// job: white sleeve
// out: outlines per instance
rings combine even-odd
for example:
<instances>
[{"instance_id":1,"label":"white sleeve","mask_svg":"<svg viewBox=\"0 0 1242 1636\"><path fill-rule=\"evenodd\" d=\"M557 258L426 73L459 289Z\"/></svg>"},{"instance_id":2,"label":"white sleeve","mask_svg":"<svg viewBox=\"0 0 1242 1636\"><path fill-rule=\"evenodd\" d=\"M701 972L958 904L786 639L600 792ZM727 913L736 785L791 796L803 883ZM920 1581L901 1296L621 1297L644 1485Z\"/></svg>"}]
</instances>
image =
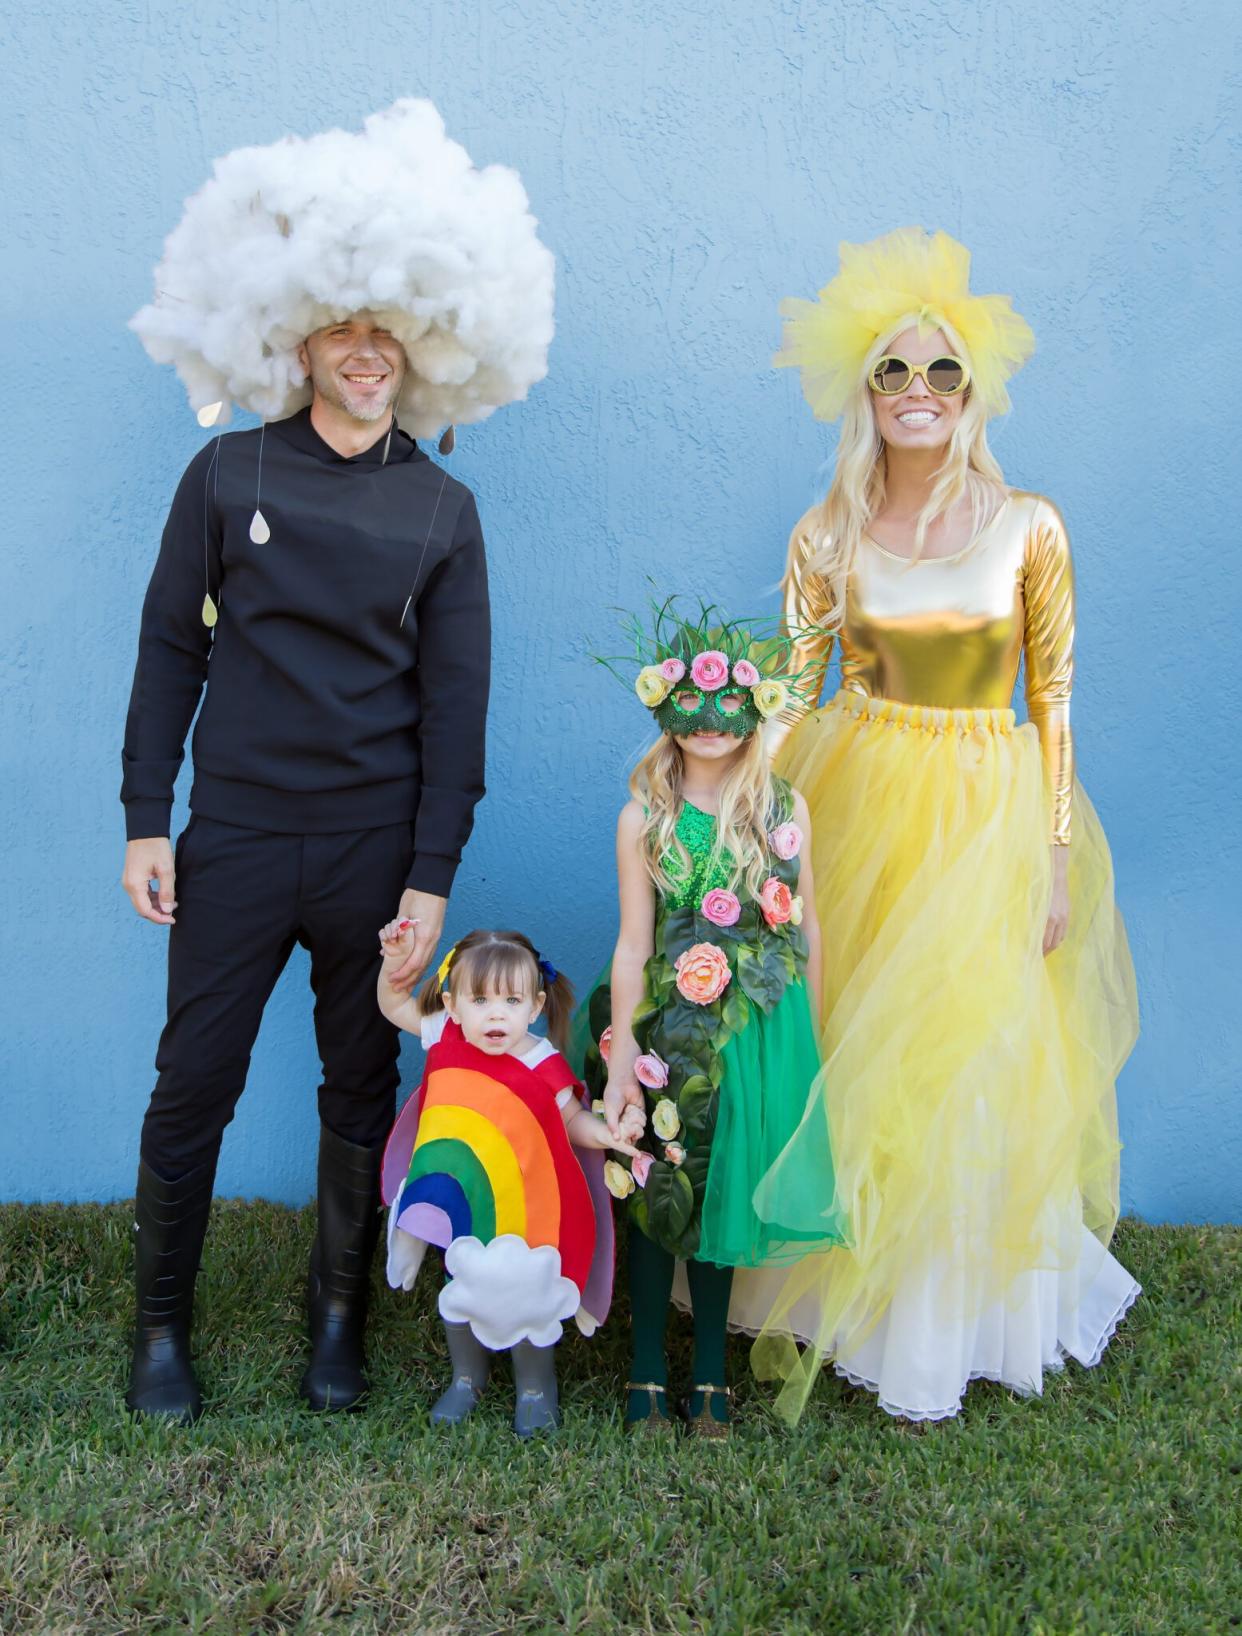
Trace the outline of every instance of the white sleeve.
<instances>
[{"instance_id":1,"label":"white sleeve","mask_svg":"<svg viewBox=\"0 0 1242 1636\"><path fill-rule=\"evenodd\" d=\"M576 1100L574 1087L571 1085L566 1087L557 1094L556 1100L558 1108L562 1110L572 1101Z\"/></svg>"},{"instance_id":2,"label":"white sleeve","mask_svg":"<svg viewBox=\"0 0 1242 1636\"><path fill-rule=\"evenodd\" d=\"M442 1009L422 1018L420 1025L420 1041L425 1050L438 1043L441 1038L448 1021L448 1013Z\"/></svg>"}]
</instances>

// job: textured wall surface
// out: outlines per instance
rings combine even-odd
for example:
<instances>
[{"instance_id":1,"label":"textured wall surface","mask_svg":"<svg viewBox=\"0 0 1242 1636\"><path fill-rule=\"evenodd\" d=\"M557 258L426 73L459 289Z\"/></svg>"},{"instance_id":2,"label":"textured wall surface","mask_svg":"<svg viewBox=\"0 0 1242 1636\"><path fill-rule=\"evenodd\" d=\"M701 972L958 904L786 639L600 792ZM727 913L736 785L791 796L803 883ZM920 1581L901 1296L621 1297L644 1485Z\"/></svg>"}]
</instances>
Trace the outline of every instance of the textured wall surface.
<instances>
[{"instance_id":1,"label":"textured wall surface","mask_svg":"<svg viewBox=\"0 0 1242 1636\"><path fill-rule=\"evenodd\" d=\"M772 606L789 526L821 488L831 442L805 411L793 377L770 370L779 296L813 292L833 270L836 243L914 222L947 228L974 249L977 289L1012 291L1041 341L994 443L1011 481L1052 494L1071 523L1080 585L1080 665L1075 707L1081 770L1109 830L1141 982L1145 1033L1121 1083L1125 1207L1157 1221L1242 1218L1242 1102L1239 1098L1237 669L1230 661L1242 610L1236 478L1236 274L1240 257L1237 16L1226 0L1143 0L1139 3L889 0L464 0L451 6L324 0L123 0L82 10L31 0L13 18L0 112L8 175L4 443L7 458L0 815L6 936L0 946L4 1049L0 1198L107 1199L129 1193L163 1001L164 933L138 921L120 892L119 748L142 596L175 479L202 439L174 376L151 365L123 324L146 298L161 240L220 152L360 117L402 94L430 95L476 159L517 165L560 267L552 375L529 400L462 434L453 469L476 488L489 539L497 618L489 787L450 911L450 932L484 922L521 925L583 984L613 936L611 830L625 772L647 729L637 705L583 656L588 643L613 651L612 608L641 600L648 574L670 589L709 587L742 611ZM221 1191L299 1201L312 1192L316 1069L304 962L298 955L272 1000L220 1170ZM1207 346L1224 373L1195 369Z\"/></svg>"}]
</instances>

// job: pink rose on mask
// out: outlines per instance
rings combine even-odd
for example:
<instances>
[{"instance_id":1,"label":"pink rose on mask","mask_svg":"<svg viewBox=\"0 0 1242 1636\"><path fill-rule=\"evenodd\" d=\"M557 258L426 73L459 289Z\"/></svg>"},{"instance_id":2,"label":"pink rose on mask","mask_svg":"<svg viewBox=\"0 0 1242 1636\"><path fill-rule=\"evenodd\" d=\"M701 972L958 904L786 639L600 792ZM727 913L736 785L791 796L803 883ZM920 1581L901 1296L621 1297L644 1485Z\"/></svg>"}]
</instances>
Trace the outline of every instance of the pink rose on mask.
<instances>
[{"instance_id":1,"label":"pink rose on mask","mask_svg":"<svg viewBox=\"0 0 1242 1636\"><path fill-rule=\"evenodd\" d=\"M609 1025L601 1035L598 1044L599 1053L604 1063L608 1064L612 1038L612 1029Z\"/></svg>"},{"instance_id":2,"label":"pink rose on mask","mask_svg":"<svg viewBox=\"0 0 1242 1636\"><path fill-rule=\"evenodd\" d=\"M770 877L763 886L759 900L762 913L769 926L775 926L787 923L792 918L793 906L792 895L788 886L774 877Z\"/></svg>"},{"instance_id":3,"label":"pink rose on mask","mask_svg":"<svg viewBox=\"0 0 1242 1636\"><path fill-rule=\"evenodd\" d=\"M670 684L676 684L684 677L686 669L684 662L680 659L675 657L670 657L661 662L659 668L662 675Z\"/></svg>"},{"instance_id":4,"label":"pink rose on mask","mask_svg":"<svg viewBox=\"0 0 1242 1636\"><path fill-rule=\"evenodd\" d=\"M694 1004L707 1005L718 999L730 981L732 976L727 957L722 949L711 943L698 943L685 950L675 961L676 985L681 995Z\"/></svg>"},{"instance_id":5,"label":"pink rose on mask","mask_svg":"<svg viewBox=\"0 0 1242 1636\"><path fill-rule=\"evenodd\" d=\"M744 659L738 661L734 664L732 673L734 681L745 687L753 687L758 684L760 677L758 670L750 661Z\"/></svg>"},{"instance_id":6,"label":"pink rose on mask","mask_svg":"<svg viewBox=\"0 0 1242 1636\"><path fill-rule=\"evenodd\" d=\"M704 691L716 691L725 685L729 678L729 664L726 656L719 651L711 650L698 654L692 661L690 672L692 680L697 687Z\"/></svg>"},{"instance_id":7,"label":"pink rose on mask","mask_svg":"<svg viewBox=\"0 0 1242 1636\"><path fill-rule=\"evenodd\" d=\"M772 850L779 859L788 861L799 854L804 839L802 829L795 823L787 821L771 832L768 838Z\"/></svg>"},{"instance_id":8,"label":"pink rose on mask","mask_svg":"<svg viewBox=\"0 0 1242 1636\"><path fill-rule=\"evenodd\" d=\"M631 1161L631 1172L638 1187L645 1187L650 1169L654 1161L651 1154L644 1151L637 1154Z\"/></svg>"},{"instance_id":9,"label":"pink rose on mask","mask_svg":"<svg viewBox=\"0 0 1242 1636\"><path fill-rule=\"evenodd\" d=\"M635 1076L641 1085L650 1090L662 1089L668 1084L669 1074L668 1067L658 1055L652 1052L640 1055L636 1060L634 1066Z\"/></svg>"},{"instance_id":10,"label":"pink rose on mask","mask_svg":"<svg viewBox=\"0 0 1242 1636\"><path fill-rule=\"evenodd\" d=\"M740 901L732 892L722 889L713 889L706 894L700 906L702 916L717 926L726 927L734 925L739 919L741 908Z\"/></svg>"}]
</instances>

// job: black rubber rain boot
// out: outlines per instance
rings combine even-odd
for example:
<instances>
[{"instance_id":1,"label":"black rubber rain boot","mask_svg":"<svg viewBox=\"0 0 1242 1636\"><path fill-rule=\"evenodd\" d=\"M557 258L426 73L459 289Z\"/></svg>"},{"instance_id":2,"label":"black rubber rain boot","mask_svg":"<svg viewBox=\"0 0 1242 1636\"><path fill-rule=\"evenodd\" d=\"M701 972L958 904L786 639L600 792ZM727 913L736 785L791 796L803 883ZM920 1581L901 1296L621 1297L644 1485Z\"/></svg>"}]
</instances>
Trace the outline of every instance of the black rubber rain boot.
<instances>
[{"instance_id":1,"label":"black rubber rain boot","mask_svg":"<svg viewBox=\"0 0 1242 1636\"><path fill-rule=\"evenodd\" d=\"M511 1354L515 1391L514 1430L520 1438L529 1438L540 1432L555 1429L560 1425L558 1393L555 1366L555 1346L538 1347L526 1340L511 1347Z\"/></svg>"},{"instance_id":2,"label":"black rubber rain boot","mask_svg":"<svg viewBox=\"0 0 1242 1636\"><path fill-rule=\"evenodd\" d=\"M368 1390L365 1368L364 1337L369 1295L371 1266L380 1229L379 1180L383 1147L358 1147L321 1125L318 1171L318 1230L311 1254L307 1293L311 1359L300 1384L303 1397L317 1410L342 1411L360 1408Z\"/></svg>"},{"instance_id":3,"label":"black rubber rain boot","mask_svg":"<svg viewBox=\"0 0 1242 1636\"><path fill-rule=\"evenodd\" d=\"M478 1341L468 1323L444 1323L453 1374L452 1382L430 1411L430 1423L438 1425L457 1425L466 1419L481 1399L490 1374L491 1353Z\"/></svg>"},{"instance_id":4,"label":"black rubber rain boot","mask_svg":"<svg viewBox=\"0 0 1242 1636\"><path fill-rule=\"evenodd\" d=\"M193 1370L190 1349L194 1291L209 1214L216 1167L215 1158L176 1181L165 1181L140 1160L137 1180L134 1223L136 1310L134 1350L126 1405L136 1414L165 1417L180 1424L190 1424L202 1411L202 1394Z\"/></svg>"}]
</instances>

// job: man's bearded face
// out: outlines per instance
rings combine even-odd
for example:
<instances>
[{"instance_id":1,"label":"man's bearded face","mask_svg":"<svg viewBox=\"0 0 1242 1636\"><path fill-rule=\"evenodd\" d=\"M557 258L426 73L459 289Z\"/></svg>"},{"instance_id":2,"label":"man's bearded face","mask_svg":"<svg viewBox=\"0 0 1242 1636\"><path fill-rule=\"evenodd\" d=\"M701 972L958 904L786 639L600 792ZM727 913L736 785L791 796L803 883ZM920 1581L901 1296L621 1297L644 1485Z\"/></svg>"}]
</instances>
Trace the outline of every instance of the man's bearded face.
<instances>
[{"instance_id":1,"label":"man's bearded face","mask_svg":"<svg viewBox=\"0 0 1242 1636\"><path fill-rule=\"evenodd\" d=\"M404 348L373 315L363 312L312 333L302 345L302 360L316 395L355 420L367 423L388 418L403 384L407 366Z\"/></svg>"}]
</instances>

